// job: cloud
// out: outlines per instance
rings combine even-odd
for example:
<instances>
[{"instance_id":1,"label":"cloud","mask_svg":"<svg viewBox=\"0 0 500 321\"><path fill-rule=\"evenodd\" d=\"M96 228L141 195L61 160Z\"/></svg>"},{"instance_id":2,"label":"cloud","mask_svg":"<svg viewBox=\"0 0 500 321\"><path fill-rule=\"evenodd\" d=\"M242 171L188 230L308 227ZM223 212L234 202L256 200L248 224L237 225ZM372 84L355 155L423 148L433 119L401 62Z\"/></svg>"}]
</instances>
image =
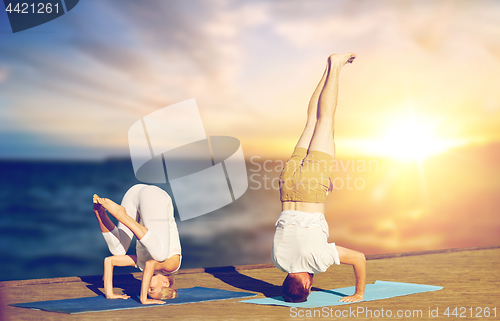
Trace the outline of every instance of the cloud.
<instances>
[{"instance_id":1,"label":"cloud","mask_svg":"<svg viewBox=\"0 0 500 321\"><path fill-rule=\"evenodd\" d=\"M499 102L495 91L500 67L495 49L500 47L495 15L499 6L490 2L413 2L385 1L381 2L303 1L272 2L264 1L149 1L145 4L129 0L117 2L88 1L78 7L79 13L51 22L52 28L62 31L43 36L26 34L2 39L5 48L0 53L2 64L9 67L7 74L0 68L0 93L9 104L2 113L10 117L6 122L16 123L19 128L38 128L40 134L55 134L71 137L77 145L91 137L108 136L108 131L116 131L116 145L123 142L118 138L137 118L170 104L196 97L208 133L237 136L252 150L259 151L261 143L271 136L291 147L302 130L304 119L303 111L323 69L326 56L335 51L356 51L359 59L343 74L338 117L339 129L346 139L375 136L384 115L404 106L410 98L416 109L425 114L449 113L458 118L454 123L474 123L467 132L497 118L491 116ZM465 112L476 101L489 115L476 121ZM68 134L68 125L76 116L82 125ZM35 119L44 119L44 124L33 125ZM278 133L274 130L277 125L284 128ZM286 114L286 127L281 125ZM50 119L45 115L60 115Z\"/></svg>"},{"instance_id":2,"label":"cloud","mask_svg":"<svg viewBox=\"0 0 500 321\"><path fill-rule=\"evenodd\" d=\"M17 123L19 129L51 135L63 135L78 144L86 140L101 142L100 138L111 126L119 136L137 118L172 103L194 97L202 101L201 105L214 109L219 113L234 101L233 85L242 53L236 40L243 26L256 23L250 18L239 20L239 16L254 16L255 9L247 7L234 10L224 2L188 4L184 2L149 2L147 7L134 1L122 1L118 7L115 3L94 2L82 7L82 13L92 14L90 19L67 19L59 23L64 25L64 33L57 39L39 43L36 52L29 49L35 45L11 37L12 45L0 54L9 65L15 75L4 89L12 104L2 113L10 115L10 121ZM115 144L122 144L123 139L116 137ZM75 117L82 126L75 126Z\"/></svg>"},{"instance_id":3,"label":"cloud","mask_svg":"<svg viewBox=\"0 0 500 321\"><path fill-rule=\"evenodd\" d=\"M7 79L9 75L9 71L7 67L4 67L0 66L0 83L1 83L7 80Z\"/></svg>"}]
</instances>

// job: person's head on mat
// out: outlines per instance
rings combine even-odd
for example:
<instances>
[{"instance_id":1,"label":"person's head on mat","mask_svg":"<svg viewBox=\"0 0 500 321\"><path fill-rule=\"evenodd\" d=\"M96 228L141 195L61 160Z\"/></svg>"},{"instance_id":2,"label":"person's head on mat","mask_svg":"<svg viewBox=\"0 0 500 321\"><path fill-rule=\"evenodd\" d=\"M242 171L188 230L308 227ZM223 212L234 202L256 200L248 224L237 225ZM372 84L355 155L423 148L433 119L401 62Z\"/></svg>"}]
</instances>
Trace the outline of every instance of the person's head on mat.
<instances>
[{"instance_id":1,"label":"person's head on mat","mask_svg":"<svg viewBox=\"0 0 500 321\"><path fill-rule=\"evenodd\" d=\"M283 167L279 179L281 212L276 222L271 256L274 265L282 271L289 273L282 286L282 296L286 302L302 302L306 301L311 289L313 274L325 272L331 266L343 263L353 265L356 278L356 292L339 300L343 302L357 302L363 299L366 280L366 260L363 253L347 249L328 242L329 229L325 214L326 196L334 190L335 147L334 136L335 113L337 106L340 72L343 66L354 61L357 56L353 53L329 55L325 70L307 106L307 117L306 124L292 154Z\"/></svg>"},{"instance_id":2,"label":"person's head on mat","mask_svg":"<svg viewBox=\"0 0 500 321\"><path fill-rule=\"evenodd\" d=\"M150 285L148 291L148 296L153 299L162 300L172 299L177 297L177 291L174 287L174 278L172 274L167 275L159 274L155 274L151 279Z\"/></svg>"},{"instance_id":3,"label":"person's head on mat","mask_svg":"<svg viewBox=\"0 0 500 321\"><path fill-rule=\"evenodd\" d=\"M309 296L311 290L313 278L313 274L305 272L301 272L297 273L289 273L285 279L282 285L282 296L286 302L291 302L296 303L303 302L307 301L307 297Z\"/></svg>"},{"instance_id":4,"label":"person's head on mat","mask_svg":"<svg viewBox=\"0 0 500 321\"><path fill-rule=\"evenodd\" d=\"M93 195L93 209L104 238L112 255L104 259L104 293L107 299L129 299L130 295L114 293L113 282L113 267L118 266L134 266L143 272L139 299L142 304L165 304L165 299L175 298L178 294L173 287L174 283L172 274L179 270L181 263L181 247L176 223L173 214L174 210L170 196L163 190L157 186L141 184L137 184L128 189L124 196L120 205L107 198L98 197L97 193ZM134 235L136 239L136 255L126 255ZM107 213L112 214L119 223L117 227L110 219Z\"/></svg>"}]
</instances>

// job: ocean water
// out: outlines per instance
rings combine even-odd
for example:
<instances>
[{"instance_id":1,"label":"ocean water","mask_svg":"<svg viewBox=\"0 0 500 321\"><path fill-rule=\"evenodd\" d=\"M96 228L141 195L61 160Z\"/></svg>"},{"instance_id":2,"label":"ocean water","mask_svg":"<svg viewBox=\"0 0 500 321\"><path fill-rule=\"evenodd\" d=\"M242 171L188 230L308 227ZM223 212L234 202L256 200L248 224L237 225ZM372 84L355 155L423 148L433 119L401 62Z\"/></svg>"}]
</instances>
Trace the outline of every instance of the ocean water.
<instances>
[{"instance_id":1,"label":"ocean water","mask_svg":"<svg viewBox=\"0 0 500 321\"><path fill-rule=\"evenodd\" d=\"M119 202L128 188L140 182L135 179L130 159L98 162L50 162L32 161L20 162L0 161L0 256L3 262L0 266L0 281L8 280L93 275L103 274L103 259L110 255L97 224L92 208L92 195L96 193ZM270 262L270 252L275 216L269 216L261 211L252 210L252 201L256 196L249 190L244 196L224 208L191 220L179 221L177 211L175 213L180 235L183 254L182 268L188 268L263 263ZM262 200L279 210L278 197L272 198L266 192ZM116 273L125 273L138 270L131 268L117 268ZM135 250L135 240L130 247L128 253L133 254ZM157 185L168 191L168 186Z\"/></svg>"},{"instance_id":2,"label":"ocean water","mask_svg":"<svg viewBox=\"0 0 500 321\"><path fill-rule=\"evenodd\" d=\"M379 159L339 159L338 170L334 170L335 190L327 196L325 215L329 226L330 242L368 254L391 253L493 245L500 245L500 221L498 217L500 206L500 144L455 149L419 164ZM0 280L7 280L74 276L97 275L103 273L103 259L110 255L97 224L92 208L92 195L96 193L119 202L128 188L140 182L135 178L130 159L117 159L100 162L0 162ZM182 268L208 267L247 264L269 263L275 222L280 212L278 177L284 161L251 158L246 161L249 186L245 194L234 202L214 212L181 222L175 212L183 253ZM115 273L125 273L138 270L131 268L117 268ZM129 249L130 255L136 251L134 242ZM168 192L169 185L157 185Z\"/></svg>"}]
</instances>

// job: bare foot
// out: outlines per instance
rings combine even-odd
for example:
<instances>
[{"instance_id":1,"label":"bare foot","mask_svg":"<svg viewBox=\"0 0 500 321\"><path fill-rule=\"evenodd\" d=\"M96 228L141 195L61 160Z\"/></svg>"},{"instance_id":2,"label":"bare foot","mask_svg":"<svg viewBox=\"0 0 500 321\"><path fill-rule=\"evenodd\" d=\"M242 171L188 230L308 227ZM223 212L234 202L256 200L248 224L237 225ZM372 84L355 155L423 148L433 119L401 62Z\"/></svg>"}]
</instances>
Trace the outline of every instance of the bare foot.
<instances>
[{"instance_id":1,"label":"bare foot","mask_svg":"<svg viewBox=\"0 0 500 321\"><path fill-rule=\"evenodd\" d=\"M347 63L352 63L356 57L357 56L353 53L347 53L345 54L334 54L330 56L329 57L328 59L330 64L333 65L343 66Z\"/></svg>"},{"instance_id":2,"label":"bare foot","mask_svg":"<svg viewBox=\"0 0 500 321\"><path fill-rule=\"evenodd\" d=\"M123 212L124 208L123 206L119 205L111 200L106 198L101 198L96 194L94 194L93 199L94 205L94 209L100 205L102 205L100 207L106 210L111 214L116 217Z\"/></svg>"},{"instance_id":3,"label":"bare foot","mask_svg":"<svg viewBox=\"0 0 500 321\"><path fill-rule=\"evenodd\" d=\"M98 215L105 215L105 213L106 209L100 204L97 201L98 196L95 193L93 196L93 209L95 214Z\"/></svg>"}]
</instances>

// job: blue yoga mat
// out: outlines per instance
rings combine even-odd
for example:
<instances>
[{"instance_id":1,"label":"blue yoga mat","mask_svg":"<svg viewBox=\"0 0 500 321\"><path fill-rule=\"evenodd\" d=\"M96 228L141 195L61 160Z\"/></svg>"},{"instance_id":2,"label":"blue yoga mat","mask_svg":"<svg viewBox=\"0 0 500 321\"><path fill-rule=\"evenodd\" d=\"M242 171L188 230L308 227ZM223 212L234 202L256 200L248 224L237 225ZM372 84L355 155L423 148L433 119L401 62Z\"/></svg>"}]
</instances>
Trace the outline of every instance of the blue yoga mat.
<instances>
[{"instance_id":1,"label":"blue yoga mat","mask_svg":"<svg viewBox=\"0 0 500 321\"><path fill-rule=\"evenodd\" d=\"M13 306L48 311L74 314L79 313L104 311L165 306L166 305L174 305L199 302L221 300L256 296L256 293L230 291L218 289L201 287L191 287L193 288L178 289L178 298L166 300L166 303L162 305L144 305L140 303L138 294L131 295L130 299L107 299L103 296L99 296L82 298L25 303L11 304Z\"/></svg>"},{"instance_id":2,"label":"blue yoga mat","mask_svg":"<svg viewBox=\"0 0 500 321\"><path fill-rule=\"evenodd\" d=\"M239 302L267 305L274 305L290 307L305 308L315 308L327 306L332 306L350 304L352 303L339 302L338 300L345 296L352 295L356 291L354 286L350 287L321 291L315 291L310 294L306 302L294 303L285 302L281 296L277 297L245 300ZM366 285L363 301L370 301L384 299L418 293L441 290L441 286L426 285L383 281L376 281L375 283Z\"/></svg>"}]
</instances>

